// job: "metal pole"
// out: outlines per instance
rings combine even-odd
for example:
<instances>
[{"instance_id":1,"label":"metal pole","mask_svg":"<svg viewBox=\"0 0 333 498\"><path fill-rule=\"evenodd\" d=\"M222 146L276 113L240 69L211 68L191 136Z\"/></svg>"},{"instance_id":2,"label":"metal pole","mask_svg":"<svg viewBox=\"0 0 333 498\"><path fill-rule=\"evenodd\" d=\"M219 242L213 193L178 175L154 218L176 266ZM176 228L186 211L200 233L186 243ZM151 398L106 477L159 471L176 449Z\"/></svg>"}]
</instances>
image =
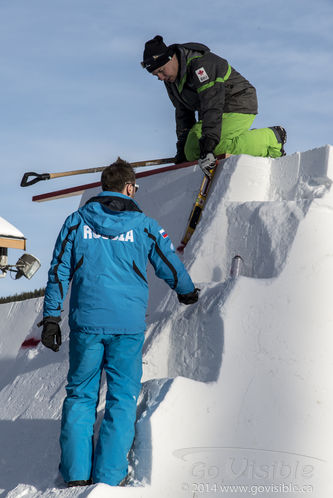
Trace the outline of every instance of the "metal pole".
<instances>
[{"instance_id":1,"label":"metal pole","mask_svg":"<svg viewBox=\"0 0 333 498\"><path fill-rule=\"evenodd\" d=\"M241 273L241 272L243 261L242 257L239 255L237 255L233 257L231 266L230 275L231 278L237 278Z\"/></svg>"}]
</instances>

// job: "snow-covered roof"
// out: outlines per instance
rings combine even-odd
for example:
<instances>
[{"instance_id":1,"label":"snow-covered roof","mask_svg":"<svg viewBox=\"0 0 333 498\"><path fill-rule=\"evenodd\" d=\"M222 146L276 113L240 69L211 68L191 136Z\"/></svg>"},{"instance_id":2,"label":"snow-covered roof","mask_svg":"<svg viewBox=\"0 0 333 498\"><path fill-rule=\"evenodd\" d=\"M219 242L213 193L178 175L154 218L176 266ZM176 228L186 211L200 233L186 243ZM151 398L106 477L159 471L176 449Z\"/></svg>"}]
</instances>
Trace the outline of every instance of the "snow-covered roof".
<instances>
[{"instance_id":1,"label":"snow-covered roof","mask_svg":"<svg viewBox=\"0 0 333 498\"><path fill-rule=\"evenodd\" d=\"M0 217L0 237L8 237L21 238L25 238L22 232L6 220L4 218Z\"/></svg>"}]
</instances>

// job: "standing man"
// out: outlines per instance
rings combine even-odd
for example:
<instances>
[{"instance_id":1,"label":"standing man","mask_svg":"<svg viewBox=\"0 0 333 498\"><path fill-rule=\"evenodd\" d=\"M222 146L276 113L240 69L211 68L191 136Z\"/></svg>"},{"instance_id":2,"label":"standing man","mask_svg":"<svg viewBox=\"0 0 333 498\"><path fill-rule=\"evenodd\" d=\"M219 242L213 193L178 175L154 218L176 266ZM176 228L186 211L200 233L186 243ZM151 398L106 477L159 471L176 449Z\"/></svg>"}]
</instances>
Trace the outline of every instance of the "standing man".
<instances>
[{"instance_id":1,"label":"standing man","mask_svg":"<svg viewBox=\"0 0 333 498\"><path fill-rule=\"evenodd\" d=\"M134 171L129 163L119 159L103 171L101 179L103 191L66 219L56 242L45 294L42 344L56 352L61 345L60 314L70 281L72 281L69 316L70 334L69 366L67 392L63 407L61 434L60 438L61 450L60 472L69 487L101 482L116 486L127 476L127 455L133 442L137 400L140 390L140 381L142 373L142 347L144 340L145 318L148 296L146 269L147 259L151 262L158 277L164 279L170 287L177 292L179 301L185 304L194 304L198 298L198 291L175 252L168 236L155 220L146 216L133 199L137 188ZM96 417L101 375L104 367L107 381L107 392L104 418L100 428L99 438L94 452L93 429Z\"/></svg>"},{"instance_id":2,"label":"standing man","mask_svg":"<svg viewBox=\"0 0 333 498\"><path fill-rule=\"evenodd\" d=\"M269 128L249 130L258 111L256 89L224 59L211 52L207 46L197 43L174 44L167 47L161 36L158 35L146 42L143 57L142 66L164 83L169 96L175 108L177 143L176 162L191 161L198 159L201 169L207 174L215 164L215 156L221 154L246 154L265 157L279 157L285 154L283 146L286 141L286 130L280 126L274 126ZM198 122L194 115L198 111Z\"/></svg>"}]
</instances>

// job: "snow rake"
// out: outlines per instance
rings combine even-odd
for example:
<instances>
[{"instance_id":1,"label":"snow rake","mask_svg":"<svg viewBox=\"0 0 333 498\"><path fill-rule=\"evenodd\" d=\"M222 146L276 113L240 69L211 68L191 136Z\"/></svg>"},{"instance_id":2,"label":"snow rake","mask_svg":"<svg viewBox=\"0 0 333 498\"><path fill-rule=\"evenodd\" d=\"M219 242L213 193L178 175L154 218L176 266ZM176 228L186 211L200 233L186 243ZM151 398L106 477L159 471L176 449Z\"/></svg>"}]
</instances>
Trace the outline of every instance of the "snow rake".
<instances>
[{"instance_id":1,"label":"snow rake","mask_svg":"<svg viewBox=\"0 0 333 498\"><path fill-rule=\"evenodd\" d=\"M34 184L40 181L53 179L54 178L77 175L82 174L94 173L103 171L107 166L100 166L102 167L91 168L78 170L68 171L56 173L43 173L41 174L33 172L26 172L23 176L20 185L22 187L26 187ZM165 158L149 160L139 161L130 163L133 168L148 166L153 166L163 164L168 164L174 162L174 157L170 158Z\"/></svg>"}]
</instances>

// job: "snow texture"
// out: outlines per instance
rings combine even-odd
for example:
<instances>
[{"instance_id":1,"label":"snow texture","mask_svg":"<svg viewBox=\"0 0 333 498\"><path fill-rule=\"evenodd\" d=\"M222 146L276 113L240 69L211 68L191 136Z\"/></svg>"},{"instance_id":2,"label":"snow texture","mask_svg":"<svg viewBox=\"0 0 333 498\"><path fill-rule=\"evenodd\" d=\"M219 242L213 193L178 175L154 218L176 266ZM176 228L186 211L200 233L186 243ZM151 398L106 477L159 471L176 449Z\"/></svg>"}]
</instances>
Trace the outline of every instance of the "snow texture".
<instances>
[{"instance_id":1,"label":"snow texture","mask_svg":"<svg viewBox=\"0 0 333 498\"><path fill-rule=\"evenodd\" d=\"M170 497L263 496L299 496L302 489L307 496L329 498L333 452L330 436L333 407L331 380L333 372L332 349L333 311L330 292L333 271L333 195L330 188L333 177L333 147L325 147L276 159L264 159L241 155L220 162L209 198L200 222L184 253L184 262L197 286L201 289L199 302L192 306L181 305L172 291L149 270L150 291L144 359L143 385L139 401L135 440L129 456L131 481L129 486L112 488L106 484L67 489L58 474L60 418L68 365L68 298L65 302L62 325L64 342L58 354L39 346L26 350L19 347L25 339L41 335L35 324L41 319L42 298L0 306L0 386L0 496L16 497ZM176 245L180 242L202 175L197 166L141 179L137 199L142 209L160 222ZM241 277L230 278L231 259L236 255L242 256ZM97 425L102 415L106 387L103 383ZM82 203L98 192L89 190L83 195Z\"/></svg>"},{"instance_id":2,"label":"snow texture","mask_svg":"<svg viewBox=\"0 0 333 498\"><path fill-rule=\"evenodd\" d=\"M24 237L23 233L19 231L16 227L11 224L6 220L4 218L0 217L0 236L8 237L24 238Z\"/></svg>"}]
</instances>

